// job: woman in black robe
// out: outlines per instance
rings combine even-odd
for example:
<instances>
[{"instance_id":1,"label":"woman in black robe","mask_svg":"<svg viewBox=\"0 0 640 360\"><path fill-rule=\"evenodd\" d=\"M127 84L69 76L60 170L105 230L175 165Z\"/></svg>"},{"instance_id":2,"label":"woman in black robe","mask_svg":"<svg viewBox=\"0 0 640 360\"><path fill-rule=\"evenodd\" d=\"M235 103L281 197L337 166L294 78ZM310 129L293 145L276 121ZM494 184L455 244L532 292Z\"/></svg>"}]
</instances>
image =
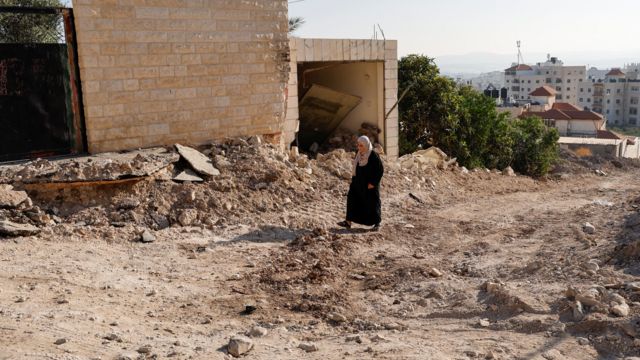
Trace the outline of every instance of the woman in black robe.
<instances>
[{"instance_id":1,"label":"woman in black robe","mask_svg":"<svg viewBox=\"0 0 640 360\"><path fill-rule=\"evenodd\" d=\"M358 137L358 151L355 158L353 174L348 194L346 220L339 222L338 225L346 228L350 228L353 222L364 225L373 226L372 230L378 230L381 220L380 182L384 172L383 164L378 154L374 151L369 138L365 136Z\"/></svg>"}]
</instances>

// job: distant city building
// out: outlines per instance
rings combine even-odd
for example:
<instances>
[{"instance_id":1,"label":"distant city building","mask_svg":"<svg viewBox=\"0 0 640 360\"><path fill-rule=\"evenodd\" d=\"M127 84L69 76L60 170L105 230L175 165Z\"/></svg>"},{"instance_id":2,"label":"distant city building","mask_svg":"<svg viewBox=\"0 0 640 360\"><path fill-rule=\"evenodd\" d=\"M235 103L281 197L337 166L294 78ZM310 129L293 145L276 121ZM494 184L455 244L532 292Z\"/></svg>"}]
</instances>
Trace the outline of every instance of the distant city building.
<instances>
[{"instance_id":1,"label":"distant city building","mask_svg":"<svg viewBox=\"0 0 640 360\"><path fill-rule=\"evenodd\" d=\"M590 75L586 82L581 84L578 93L578 105L587 110L591 110L601 113L606 117L608 124L622 126L636 126L640 125L638 120L639 116L638 112L640 100L640 64L635 63L627 65L624 69L615 68L605 72L601 71L597 72L589 70Z\"/></svg>"},{"instance_id":2,"label":"distant city building","mask_svg":"<svg viewBox=\"0 0 640 360\"><path fill-rule=\"evenodd\" d=\"M541 86L527 95L534 101L527 106L522 107L519 117L532 116L537 116L543 119L546 126L557 128L561 136L580 137L596 137L598 132L606 129L605 120L602 115L591 111L584 110L574 105L567 102L557 102L557 93L551 86Z\"/></svg>"},{"instance_id":3,"label":"distant city building","mask_svg":"<svg viewBox=\"0 0 640 360\"><path fill-rule=\"evenodd\" d=\"M529 93L542 86L545 85L555 90L555 100L562 101L576 106L578 102L578 90L580 86L586 79L586 66L565 66L562 61L555 57L548 56L547 62L542 63L538 63L532 66L524 64L515 64L504 71L506 86L509 91L509 95L512 100L517 103L530 103L533 99Z\"/></svg>"}]
</instances>

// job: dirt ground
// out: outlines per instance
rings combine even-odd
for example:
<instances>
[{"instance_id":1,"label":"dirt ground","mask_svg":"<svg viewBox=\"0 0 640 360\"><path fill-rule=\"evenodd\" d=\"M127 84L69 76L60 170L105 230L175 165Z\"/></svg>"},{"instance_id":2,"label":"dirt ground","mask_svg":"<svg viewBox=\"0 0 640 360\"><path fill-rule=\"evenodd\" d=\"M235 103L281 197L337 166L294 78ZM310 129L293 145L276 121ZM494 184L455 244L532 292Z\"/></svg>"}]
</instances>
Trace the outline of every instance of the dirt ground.
<instances>
[{"instance_id":1,"label":"dirt ground","mask_svg":"<svg viewBox=\"0 0 640 360\"><path fill-rule=\"evenodd\" d=\"M253 346L243 359L622 359L640 355L640 285L637 281L640 225L640 169L636 164L566 160L554 176L540 180L485 171L464 173L461 169L406 169L387 161L383 189L383 226L377 233L360 226L347 232L334 224L343 217L348 181L349 154L338 153L329 167L329 160L290 159L267 147L248 147L213 147L211 155L223 175L198 184L179 184L151 177L138 183L66 189L28 189L32 201L46 219L37 225L42 231L34 236L0 238L0 359L228 359L229 338L250 333ZM148 244L138 241L141 230L147 229L157 238ZM4 217L18 217L26 209L5 210ZM629 312L613 310L625 303ZM596 168L607 174L594 174Z\"/></svg>"}]
</instances>

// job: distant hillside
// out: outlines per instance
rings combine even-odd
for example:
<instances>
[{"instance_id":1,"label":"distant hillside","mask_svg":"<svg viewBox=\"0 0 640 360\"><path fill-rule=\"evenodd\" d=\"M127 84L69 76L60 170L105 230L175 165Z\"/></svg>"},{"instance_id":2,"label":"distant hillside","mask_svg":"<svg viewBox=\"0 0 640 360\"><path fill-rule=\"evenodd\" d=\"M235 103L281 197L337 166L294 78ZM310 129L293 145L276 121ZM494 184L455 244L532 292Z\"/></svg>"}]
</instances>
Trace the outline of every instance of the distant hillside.
<instances>
[{"instance_id":1,"label":"distant hillside","mask_svg":"<svg viewBox=\"0 0 640 360\"><path fill-rule=\"evenodd\" d=\"M460 77L460 75L467 74L463 77L472 77L479 74L495 71L501 71L509 67L516 59L516 54L472 53L460 55L451 55L435 56L435 60L442 73L452 76ZM560 59L567 65L585 65L589 67L594 66L600 68L622 67L625 63L636 62L640 62L640 50L614 53L584 52L564 53L552 53L552 56L556 56ZM532 64L545 61L547 57L547 53L524 53L525 63Z\"/></svg>"}]
</instances>

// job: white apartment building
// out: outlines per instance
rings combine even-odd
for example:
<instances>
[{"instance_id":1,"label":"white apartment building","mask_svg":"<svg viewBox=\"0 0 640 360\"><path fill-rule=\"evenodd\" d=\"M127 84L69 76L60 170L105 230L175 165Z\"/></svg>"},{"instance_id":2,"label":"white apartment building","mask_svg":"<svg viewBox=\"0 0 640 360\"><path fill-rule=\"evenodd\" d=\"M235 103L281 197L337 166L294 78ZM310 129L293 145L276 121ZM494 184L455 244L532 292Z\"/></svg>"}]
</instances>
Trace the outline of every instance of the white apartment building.
<instances>
[{"instance_id":1,"label":"white apartment building","mask_svg":"<svg viewBox=\"0 0 640 360\"><path fill-rule=\"evenodd\" d=\"M631 126L636 126L640 125L638 111L640 107L640 64L630 64L625 67L624 71L616 68L612 69L605 74L604 78L592 78L582 83L578 91L578 106L587 110L592 110L602 114L606 117L608 125Z\"/></svg>"},{"instance_id":2,"label":"white apartment building","mask_svg":"<svg viewBox=\"0 0 640 360\"><path fill-rule=\"evenodd\" d=\"M547 62L542 63L538 63L532 66L524 64L515 65L505 70L505 82L509 92L509 96L516 102L521 103L525 103L533 101L529 94L536 89L544 85L548 86L554 89L556 93L556 100L568 103L574 105L578 105L578 90L586 78L586 66L565 66L562 61L554 57L548 56Z\"/></svg>"}]
</instances>

